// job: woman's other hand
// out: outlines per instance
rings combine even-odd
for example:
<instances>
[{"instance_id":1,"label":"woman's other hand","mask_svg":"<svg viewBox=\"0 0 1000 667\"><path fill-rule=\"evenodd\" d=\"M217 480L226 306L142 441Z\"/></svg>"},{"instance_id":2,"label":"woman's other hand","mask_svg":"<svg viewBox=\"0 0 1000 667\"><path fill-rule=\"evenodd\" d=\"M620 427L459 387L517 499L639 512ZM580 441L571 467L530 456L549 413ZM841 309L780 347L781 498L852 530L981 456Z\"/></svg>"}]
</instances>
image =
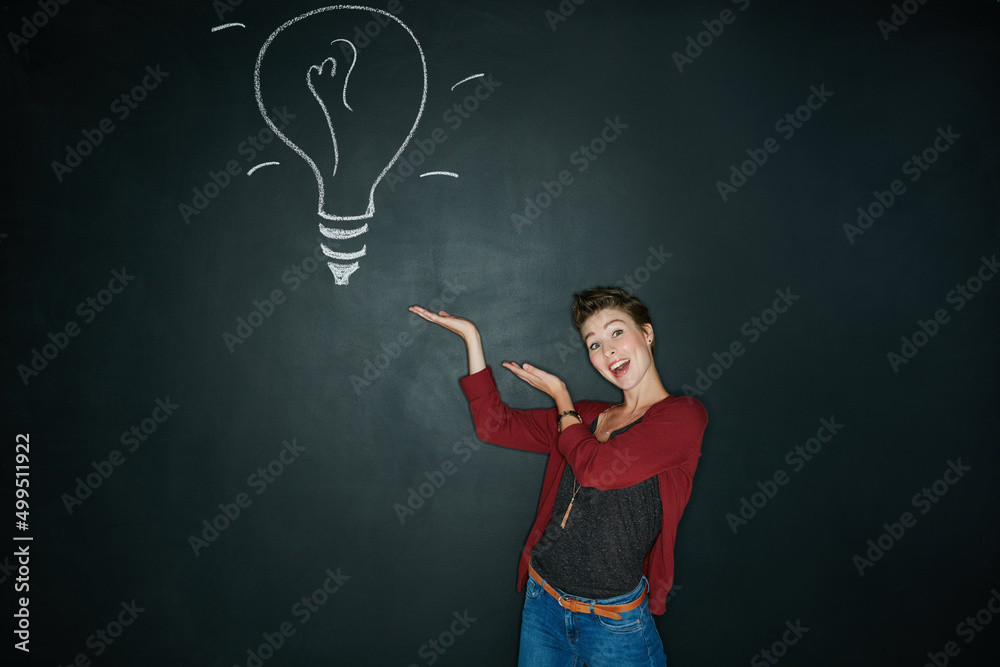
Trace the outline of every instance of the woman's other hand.
<instances>
[{"instance_id":1,"label":"woman's other hand","mask_svg":"<svg viewBox=\"0 0 1000 667\"><path fill-rule=\"evenodd\" d=\"M519 378L550 396L559 403L560 398L568 398L568 392L565 384L559 377L526 363L521 365L513 362L504 362L503 366L512 372Z\"/></svg>"}]
</instances>

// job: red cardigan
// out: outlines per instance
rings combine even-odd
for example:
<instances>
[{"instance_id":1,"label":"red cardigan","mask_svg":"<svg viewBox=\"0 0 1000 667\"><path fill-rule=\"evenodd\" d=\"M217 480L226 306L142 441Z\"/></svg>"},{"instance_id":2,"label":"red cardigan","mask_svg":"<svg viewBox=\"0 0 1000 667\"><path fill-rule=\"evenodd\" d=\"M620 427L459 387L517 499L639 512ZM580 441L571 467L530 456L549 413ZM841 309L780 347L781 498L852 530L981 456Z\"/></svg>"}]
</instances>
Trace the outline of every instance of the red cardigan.
<instances>
[{"instance_id":1,"label":"red cardigan","mask_svg":"<svg viewBox=\"0 0 1000 667\"><path fill-rule=\"evenodd\" d=\"M649 610L654 614L664 614L667 595L673 583L673 550L677 526L689 497L707 418L706 409L696 398L671 396L651 406L638 424L602 444L590 432L589 425L610 403L594 401L577 401L573 404L585 423L566 426L561 434L557 433L555 408L527 410L511 409L501 401L491 369L487 367L482 371L460 378L460 384L469 402L478 438L485 442L549 455L536 517L520 559L517 591L525 585L530 552L542 537L551 517L558 487L566 464L570 465L577 480L583 485L603 490L628 487L656 475L663 509L662 530L643 562L643 571L650 582Z\"/></svg>"}]
</instances>

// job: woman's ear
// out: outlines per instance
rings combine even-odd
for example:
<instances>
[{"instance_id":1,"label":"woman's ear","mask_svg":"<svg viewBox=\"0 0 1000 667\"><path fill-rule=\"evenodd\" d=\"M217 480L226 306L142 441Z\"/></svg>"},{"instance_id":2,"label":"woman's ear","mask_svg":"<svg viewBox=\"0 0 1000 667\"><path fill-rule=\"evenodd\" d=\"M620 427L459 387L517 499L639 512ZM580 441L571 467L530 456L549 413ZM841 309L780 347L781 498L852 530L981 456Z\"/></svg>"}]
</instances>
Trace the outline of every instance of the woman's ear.
<instances>
[{"instance_id":1,"label":"woman's ear","mask_svg":"<svg viewBox=\"0 0 1000 667\"><path fill-rule=\"evenodd\" d=\"M651 323L647 323L642 326L642 330L647 340L647 343L651 343L653 338L653 329Z\"/></svg>"}]
</instances>

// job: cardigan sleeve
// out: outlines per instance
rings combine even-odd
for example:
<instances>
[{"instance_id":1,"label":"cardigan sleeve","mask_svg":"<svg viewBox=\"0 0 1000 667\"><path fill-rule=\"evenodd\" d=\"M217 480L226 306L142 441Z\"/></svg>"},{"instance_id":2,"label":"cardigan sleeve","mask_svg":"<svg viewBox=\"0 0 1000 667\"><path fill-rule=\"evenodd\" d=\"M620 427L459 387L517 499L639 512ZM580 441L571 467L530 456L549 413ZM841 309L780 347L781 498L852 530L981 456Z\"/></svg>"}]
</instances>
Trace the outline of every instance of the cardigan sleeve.
<instances>
[{"instance_id":1,"label":"cardigan sleeve","mask_svg":"<svg viewBox=\"0 0 1000 667\"><path fill-rule=\"evenodd\" d=\"M577 480L584 485L602 490L624 488L677 467L699 457L703 432L707 424L707 411L698 400L687 397L675 397L666 399L648 410L641 421L603 444L582 423L566 426L557 441L558 448L570 465Z\"/></svg>"},{"instance_id":2,"label":"cardigan sleeve","mask_svg":"<svg viewBox=\"0 0 1000 667\"><path fill-rule=\"evenodd\" d=\"M554 408L525 410L509 408L500 398L491 368L487 366L479 372L460 378L460 385L469 402L478 438L485 442L502 446L541 453L550 454L555 446L557 431Z\"/></svg>"}]
</instances>

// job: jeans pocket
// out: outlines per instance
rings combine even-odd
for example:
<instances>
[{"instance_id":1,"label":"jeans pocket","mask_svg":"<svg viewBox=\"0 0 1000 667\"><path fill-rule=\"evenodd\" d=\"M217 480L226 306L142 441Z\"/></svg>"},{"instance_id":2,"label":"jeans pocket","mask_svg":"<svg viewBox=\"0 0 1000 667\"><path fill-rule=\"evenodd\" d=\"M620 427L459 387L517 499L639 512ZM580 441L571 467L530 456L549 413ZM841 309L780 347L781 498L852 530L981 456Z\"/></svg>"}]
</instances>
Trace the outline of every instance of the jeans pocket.
<instances>
[{"instance_id":1,"label":"jeans pocket","mask_svg":"<svg viewBox=\"0 0 1000 667\"><path fill-rule=\"evenodd\" d=\"M620 612L621 619L617 619L596 615L596 619L599 626L605 630L615 633L629 633L641 631L643 627L643 622L648 609L647 605L645 602L637 608L626 612Z\"/></svg>"},{"instance_id":2,"label":"jeans pocket","mask_svg":"<svg viewBox=\"0 0 1000 667\"><path fill-rule=\"evenodd\" d=\"M537 599L544 590L542 586L536 582L533 578L529 577L526 586L526 597L530 599Z\"/></svg>"}]
</instances>

